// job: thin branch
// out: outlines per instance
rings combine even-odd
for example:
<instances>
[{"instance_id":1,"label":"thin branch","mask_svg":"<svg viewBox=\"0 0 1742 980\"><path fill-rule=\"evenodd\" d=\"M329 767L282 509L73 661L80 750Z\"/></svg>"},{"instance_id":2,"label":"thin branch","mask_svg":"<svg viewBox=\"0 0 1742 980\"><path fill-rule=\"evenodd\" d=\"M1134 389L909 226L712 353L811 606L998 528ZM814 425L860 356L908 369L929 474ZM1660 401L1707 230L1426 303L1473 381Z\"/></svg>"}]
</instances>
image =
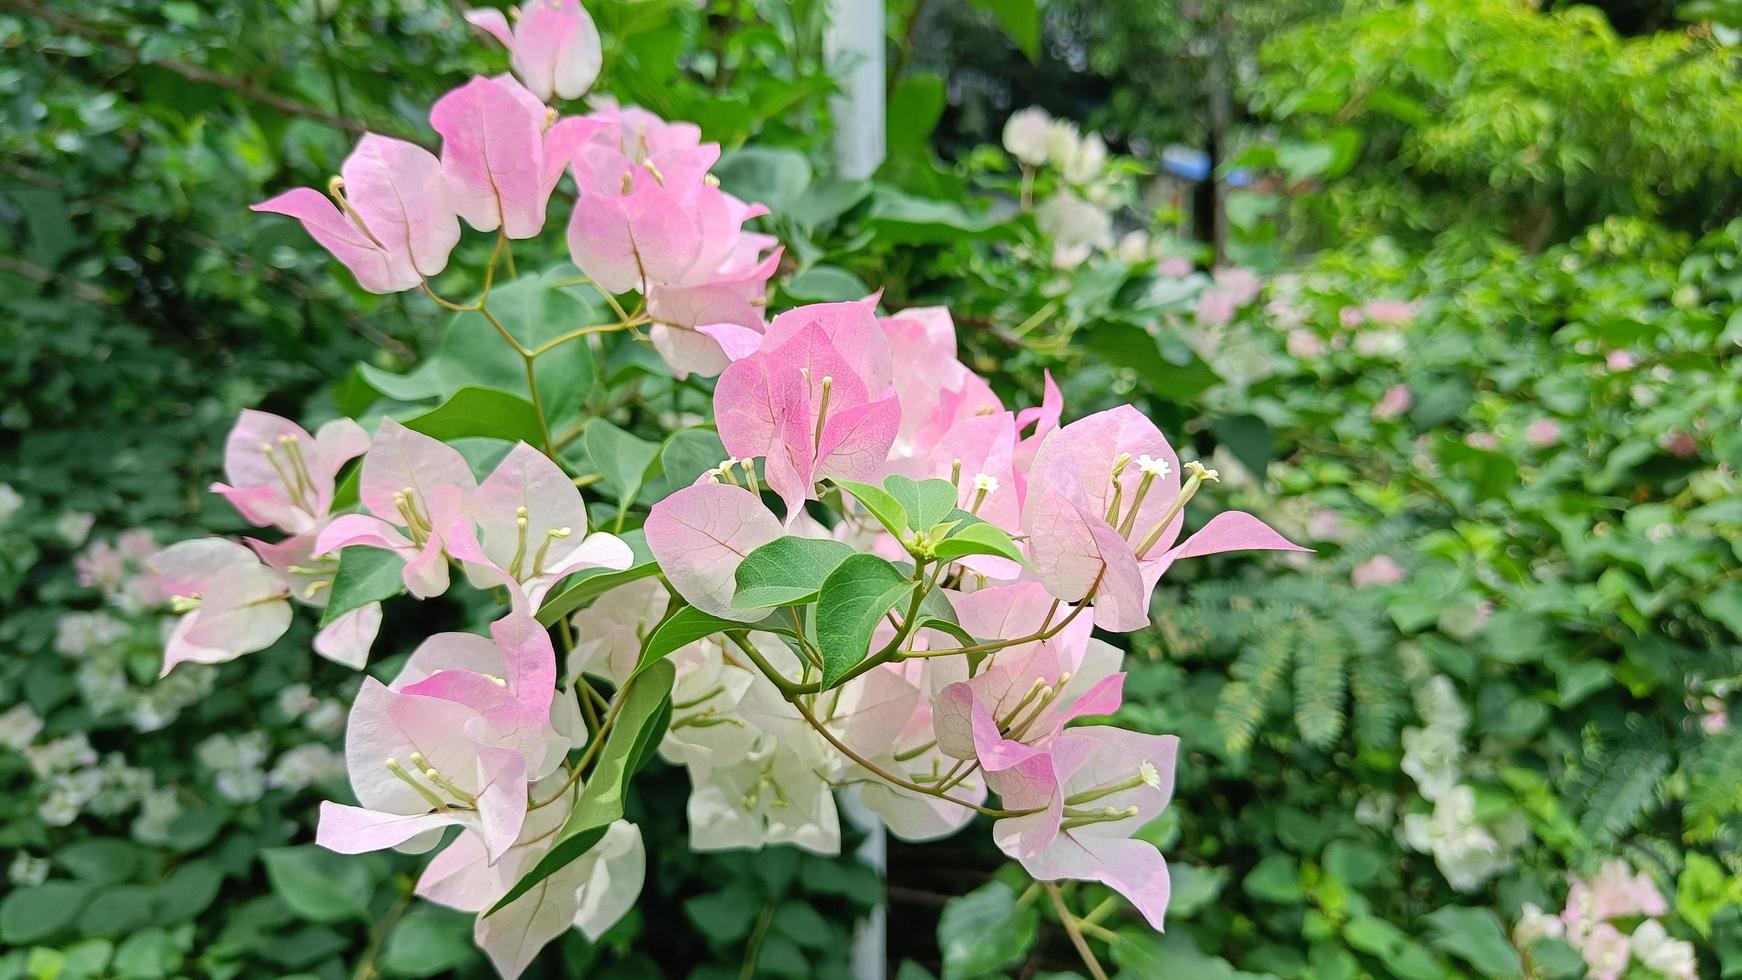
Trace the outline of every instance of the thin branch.
<instances>
[{"instance_id":1,"label":"thin branch","mask_svg":"<svg viewBox=\"0 0 1742 980\"><path fill-rule=\"evenodd\" d=\"M1044 886L1067 934L1094 980L1108 980L1108 976L1091 949L1064 901L1057 884L1047 881Z\"/></svg>"},{"instance_id":2,"label":"thin branch","mask_svg":"<svg viewBox=\"0 0 1742 980\"><path fill-rule=\"evenodd\" d=\"M140 64L147 64L170 72L193 82L230 91L248 100L286 114L311 119L347 132L362 134L373 131L386 133L433 149L425 139L396 127L372 126L328 111L315 105L261 88L252 78L236 78L199 65L173 58L145 59L137 46L96 24L48 8L33 0L0 0L0 10L10 10L37 18L55 29L78 36L124 55Z\"/></svg>"}]
</instances>

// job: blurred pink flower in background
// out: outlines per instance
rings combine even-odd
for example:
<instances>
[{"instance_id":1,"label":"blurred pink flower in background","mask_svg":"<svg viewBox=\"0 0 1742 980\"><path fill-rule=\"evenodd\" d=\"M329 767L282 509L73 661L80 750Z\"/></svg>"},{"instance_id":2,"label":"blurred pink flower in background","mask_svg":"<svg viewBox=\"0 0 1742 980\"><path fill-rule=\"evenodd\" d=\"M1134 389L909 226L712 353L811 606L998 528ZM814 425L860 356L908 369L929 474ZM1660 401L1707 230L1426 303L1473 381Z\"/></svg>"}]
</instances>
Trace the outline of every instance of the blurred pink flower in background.
<instances>
[{"instance_id":1,"label":"blurred pink flower in background","mask_svg":"<svg viewBox=\"0 0 1742 980\"><path fill-rule=\"evenodd\" d=\"M1360 589L1377 586L1394 585L1404 580L1407 571L1388 555L1377 555L1354 568L1351 574L1351 581L1355 588Z\"/></svg>"},{"instance_id":2,"label":"blurred pink flower in background","mask_svg":"<svg viewBox=\"0 0 1742 980\"><path fill-rule=\"evenodd\" d=\"M1379 421L1389 421L1400 417L1409 410L1413 403L1413 394L1407 386L1399 384L1389 387L1372 409L1372 417Z\"/></svg>"},{"instance_id":3,"label":"blurred pink flower in background","mask_svg":"<svg viewBox=\"0 0 1742 980\"><path fill-rule=\"evenodd\" d=\"M1416 304L1407 301L1383 299L1369 301L1361 308L1361 312L1367 318L1380 325L1391 327L1403 325L1414 318L1416 311Z\"/></svg>"},{"instance_id":4,"label":"blurred pink flower in background","mask_svg":"<svg viewBox=\"0 0 1742 980\"><path fill-rule=\"evenodd\" d=\"M1526 428L1524 436L1525 442L1532 448L1544 448L1556 444L1560 439L1560 424L1554 419L1545 418L1533 421Z\"/></svg>"},{"instance_id":5,"label":"blurred pink flower in background","mask_svg":"<svg viewBox=\"0 0 1742 980\"><path fill-rule=\"evenodd\" d=\"M1289 354L1297 358L1308 359L1320 357L1326 352L1326 346L1323 340L1306 328L1297 328L1289 332L1286 339L1286 348Z\"/></svg>"},{"instance_id":6,"label":"blurred pink flower in background","mask_svg":"<svg viewBox=\"0 0 1742 980\"><path fill-rule=\"evenodd\" d=\"M1693 435L1679 431L1664 434L1660 439L1660 444L1662 448L1679 459L1686 459L1698 454L1699 446Z\"/></svg>"}]
</instances>

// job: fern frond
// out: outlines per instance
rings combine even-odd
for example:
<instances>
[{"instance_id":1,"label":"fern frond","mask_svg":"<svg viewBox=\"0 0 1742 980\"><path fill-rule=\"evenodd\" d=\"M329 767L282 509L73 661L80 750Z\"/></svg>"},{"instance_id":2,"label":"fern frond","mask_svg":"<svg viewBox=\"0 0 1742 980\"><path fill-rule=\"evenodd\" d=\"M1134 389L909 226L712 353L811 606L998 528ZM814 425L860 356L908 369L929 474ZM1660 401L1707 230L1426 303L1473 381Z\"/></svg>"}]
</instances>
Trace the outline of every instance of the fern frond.
<instances>
[{"instance_id":1,"label":"fern frond","mask_svg":"<svg viewBox=\"0 0 1742 980\"><path fill-rule=\"evenodd\" d=\"M1742 730L1731 727L1703 744L1691 766L1691 776L1684 815L1686 831L1690 839L1701 841L1712 839L1723 822L1742 814Z\"/></svg>"},{"instance_id":2,"label":"fern frond","mask_svg":"<svg viewBox=\"0 0 1742 980\"><path fill-rule=\"evenodd\" d=\"M1342 734L1345 720L1345 665L1347 652L1341 632L1321 622L1309 619L1301 623L1298 630L1302 643L1295 653L1294 687L1296 724L1303 741L1315 748L1328 748Z\"/></svg>"},{"instance_id":3,"label":"fern frond","mask_svg":"<svg viewBox=\"0 0 1742 980\"><path fill-rule=\"evenodd\" d=\"M1635 747L1620 750L1602 769L1601 775L1593 781L1584 801L1585 807L1579 822L1580 833L1591 845L1604 846L1636 828L1640 822L1662 803L1661 784L1670 767L1670 753Z\"/></svg>"}]
</instances>

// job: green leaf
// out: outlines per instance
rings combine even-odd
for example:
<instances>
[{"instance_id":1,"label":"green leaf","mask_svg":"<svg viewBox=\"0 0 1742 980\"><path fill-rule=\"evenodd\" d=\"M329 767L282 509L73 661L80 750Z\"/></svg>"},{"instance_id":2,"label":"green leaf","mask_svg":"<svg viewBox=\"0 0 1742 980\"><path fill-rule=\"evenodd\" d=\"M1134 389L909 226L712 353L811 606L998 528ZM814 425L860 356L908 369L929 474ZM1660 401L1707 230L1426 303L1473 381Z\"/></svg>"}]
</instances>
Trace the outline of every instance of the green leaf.
<instances>
[{"instance_id":1,"label":"green leaf","mask_svg":"<svg viewBox=\"0 0 1742 980\"><path fill-rule=\"evenodd\" d=\"M644 532L639 528L617 535L630 548L633 556L631 566L620 571L600 568L586 569L567 578L567 587L547 597L537 614L540 622L547 627L554 626L559 619L618 586L658 574L659 568L646 544Z\"/></svg>"},{"instance_id":2,"label":"green leaf","mask_svg":"<svg viewBox=\"0 0 1742 980\"><path fill-rule=\"evenodd\" d=\"M1038 933L1038 911L1032 902L1023 905L1010 886L999 880L994 880L968 893L949 900L940 915L937 930L945 978L972 978L994 973L1021 960L1034 944Z\"/></svg>"},{"instance_id":3,"label":"green leaf","mask_svg":"<svg viewBox=\"0 0 1742 980\"><path fill-rule=\"evenodd\" d=\"M871 554L855 554L841 563L823 582L817 602L816 621L817 640L824 660L822 686L825 690L837 683L844 674L866 657L870 641L877 624L892 607L911 593L917 585L888 561Z\"/></svg>"},{"instance_id":4,"label":"green leaf","mask_svg":"<svg viewBox=\"0 0 1742 980\"><path fill-rule=\"evenodd\" d=\"M144 852L138 845L126 839L110 837L93 837L71 842L54 853L54 861L80 879L101 884L106 884L126 881L134 877L142 865Z\"/></svg>"},{"instance_id":5,"label":"green leaf","mask_svg":"<svg viewBox=\"0 0 1742 980\"><path fill-rule=\"evenodd\" d=\"M949 561L972 555L992 555L1006 558L1021 564L1028 564L1021 551L1009 534L996 526L986 522L978 522L957 528L951 535L934 546L933 553L939 559Z\"/></svg>"},{"instance_id":6,"label":"green leaf","mask_svg":"<svg viewBox=\"0 0 1742 980\"><path fill-rule=\"evenodd\" d=\"M1189 400L1219 383L1221 379L1211 367L1186 349L1176 351L1177 361L1165 356L1156 338L1141 327L1130 323L1107 321L1082 334L1084 344L1108 363L1131 369L1150 386L1155 397L1178 403Z\"/></svg>"},{"instance_id":7,"label":"green leaf","mask_svg":"<svg viewBox=\"0 0 1742 980\"><path fill-rule=\"evenodd\" d=\"M823 581L846 559L855 553L852 547L831 539L804 538L788 535L762 545L748 554L735 572L736 591L732 600L734 608L753 609L803 604L815 600Z\"/></svg>"},{"instance_id":8,"label":"green leaf","mask_svg":"<svg viewBox=\"0 0 1742 980\"><path fill-rule=\"evenodd\" d=\"M694 484L703 473L719 465L728 456L717 433L713 428L695 427L676 432L666 439L659 452L659 476L646 482L638 498L641 503L650 505L679 490Z\"/></svg>"},{"instance_id":9,"label":"green leaf","mask_svg":"<svg viewBox=\"0 0 1742 980\"><path fill-rule=\"evenodd\" d=\"M881 487L861 482L837 479L832 481L865 508L892 534L900 540L909 527L909 518L906 509L895 497Z\"/></svg>"},{"instance_id":10,"label":"green leaf","mask_svg":"<svg viewBox=\"0 0 1742 980\"><path fill-rule=\"evenodd\" d=\"M746 879L738 879L719 890L702 894L684 901L683 907L686 917L709 939L717 943L735 943L749 934L761 910L759 897Z\"/></svg>"},{"instance_id":11,"label":"green leaf","mask_svg":"<svg viewBox=\"0 0 1742 980\"><path fill-rule=\"evenodd\" d=\"M1362 916L1350 920L1343 926L1343 937L1350 946L1379 960L1392 974L1405 980L1441 980L1446 974L1444 967L1430 951L1410 938L1408 934L1385 920L1370 916Z\"/></svg>"},{"instance_id":12,"label":"green leaf","mask_svg":"<svg viewBox=\"0 0 1742 980\"><path fill-rule=\"evenodd\" d=\"M746 623L714 616L692 606L686 606L671 615L647 638L632 678L639 676L677 650L700 639L731 629L745 629Z\"/></svg>"},{"instance_id":13,"label":"green leaf","mask_svg":"<svg viewBox=\"0 0 1742 980\"><path fill-rule=\"evenodd\" d=\"M369 901L374 887L369 865L351 856L341 855L311 844L292 847L270 848L260 852L273 891L302 918L318 923L333 923L351 919L370 922Z\"/></svg>"},{"instance_id":14,"label":"green leaf","mask_svg":"<svg viewBox=\"0 0 1742 980\"><path fill-rule=\"evenodd\" d=\"M350 547L342 550L327 605L322 610L320 625L325 627L344 615L366 605L398 595L406 591L402 575L405 561L392 551L369 547Z\"/></svg>"},{"instance_id":15,"label":"green leaf","mask_svg":"<svg viewBox=\"0 0 1742 980\"><path fill-rule=\"evenodd\" d=\"M812 169L804 154L792 149L752 146L735 150L721 158L712 170L724 190L743 200L763 203L776 215L786 215L790 205L804 193L812 182Z\"/></svg>"},{"instance_id":16,"label":"green leaf","mask_svg":"<svg viewBox=\"0 0 1742 980\"><path fill-rule=\"evenodd\" d=\"M153 904L158 925L170 925L199 916L215 901L223 884L223 873L213 860L197 859L177 865L174 870L157 888Z\"/></svg>"},{"instance_id":17,"label":"green leaf","mask_svg":"<svg viewBox=\"0 0 1742 980\"><path fill-rule=\"evenodd\" d=\"M1284 854L1271 854L1260 861L1243 881L1242 886L1248 894L1261 900L1281 904L1299 904L1305 897L1300 881L1299 869L1294 859Z\"/></svg>"},{"instance_id":18,"label":"green leaf","mask_svg":"<svg viewBox=\"0 0 1742 980\"><path fill-rule=\"evenodd\" d=\"M782 288L790 299L797 303L843 302L860 299L868 295L869 291L861 281L849 271L832 265L816 265L788 279L782 284Z\"/></svg>"},{"instance_id":19,"label":"green leaf","mask_svg":"<svg viewBox=\"0 0 1742 980\"><path fill-rule=\"evenodd\" d=\"M391 976L419 978L457 971L478 957L472 941L472 916L430 904L420 903L403 917L388 935L383 946L380 964L383 972Z\"/></svg>"},{"instance_id":20,"label":"green leaf","mask_svg":"<svg viewBox=\"0 0 1742 980\"><path fill-rule=\"evenodd\" d=\"M13 889L0 903L0 943L16 946L26 946L50 937L71 923L85 904L93 889L92 885L80 882L51 881L31 887Z\"/></svg>"},{"instance_id":21,"label":"green leaf","mask_svg":"<svg viewBox=\"0 0 1742 980\"><path fill-rule=\"evenodd\" d=\"M1274 454L1274 438L1269 425L1258 416L1246 414L1221 418L1212 423L1211 430L1216 439L1225 446L1244 467L1261 480L1265 477L1268 464Z\"/></svg>"},{"instance_id":22,"label":"green leaf","mask_svg":"<svg viewBox=\"0 0 1742 980\"><path fill-rule=\"evenodd\" d=\"M586 427L583 439L587 454L596 470L602 476L602 485L613 493L619 510L626 509L637 496L662 448L657 444L637 437L601 419L593 419Z\"/></svg>"},{"instance_id":23,"label":"green leaf","mask_svg":"<svg viewBox=\"0 0 1742 980\"><path fill-rule=\"evenodd\" d=\"M957 490L948 480L934 479L919 481L900 475L893 475L884 480L884 489L901 504L908 518L908 525L915 530L926 530L943 521L956 509Z\"/></svg>"},{"instance_id":24,"label":"green leaf","mask_svg":"<svg viewBox=\"0 0 1742 980\"><path fill-rule=\"evenodd\" d=\"M543 859L528 872L486 914L494 914L585 853L601 839L607 826L624 814L624 795L634 760L642 756L646 748L664 734L653 729L661 717L670 717L660 709L668 702L676 670L667 660L659 659L644 669L639 667L617 696L624 700L592 772L588 775L574 809Z\"/></svg>"},{"instance_id":25,"label":"green leaf","mask_svg":"<svg viewBox=\"0 0 1742 980\"><path fill-rule=\"evenodd\" d=\"M1504 927L1493 911L1485 908L1446 906L1424 916L1429 929L1428 941L1436 948L1466 961L1484 976L1493 978L1522 976L1523 968L1517 952L1509 941Z\"/></svg>"},{"instance_id":26,"label":"green leaf","mask_svg":"<svg viewBox=\"0 0 1742 980\"><path fill-rule=\"evenodd\" d=\"M403 421L405 427L442 441L470 437L496 438L511 441L521 441L541 447L543 438L535 409L525 398L495 388L468 386L457 390L441 405Z\"/></svg>"},{"instance_id":27,"label":"green leaf","mask_svg":"<svg viewBox=\"0 0 1742 980\"><path fill-rule=\"evenodd\" d=\"M974 5L992 13L1005 33L1030 62L1038 62L1041 31L1041 17L1037 0L970 0Z\"/></svg>"},{"instance_id":28,"label":"green leaf","mask_svg":"<svg viewBox=\"0 0 1742 980\"><path fill-rule=\"evenodd\" d=\"M573 291L556 287L557 283L574 278L578 270L564 262L540 275L523 274L519 279L497 285L489 297L488 310L520 344L531 349L588 323L599 323L611 316ZM450 322L437 361L444 390L451 393L469 385L498 389L530 402L524 361L481 313L457 313ZM585 339L576 339L540 356L535 363L535 376L548 421L552 425L579 414L593 385L594 365L590 347Z\"/></svg>"},{"instance_id":29,"label":"green leaf","mask_svg":"<svg viewBox=\"0 0 1742 980\"><path fill-rule=\"evenodd\" d=\"M155 892L151 886L140 884L118 884L100 888L90 896L79 918L79 930L83 935L112 936L128 934L153 924L152 906Z\"/></svg>"}]
</instances>

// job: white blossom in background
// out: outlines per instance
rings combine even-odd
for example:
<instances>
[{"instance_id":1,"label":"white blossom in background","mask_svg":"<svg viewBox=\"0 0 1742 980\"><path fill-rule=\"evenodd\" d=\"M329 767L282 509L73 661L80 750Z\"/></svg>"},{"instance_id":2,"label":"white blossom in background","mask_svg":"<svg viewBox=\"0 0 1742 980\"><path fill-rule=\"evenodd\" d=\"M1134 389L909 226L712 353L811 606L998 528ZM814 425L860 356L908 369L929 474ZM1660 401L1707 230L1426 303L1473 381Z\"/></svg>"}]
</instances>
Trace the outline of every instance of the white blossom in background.
<instances>
[{"instance_id":1,"label":"white blossom in background","mask_svg":"<svg viewBox=\"0 0 1742 980\"><path fill-rule=\"evenodd\" d=\"M1661 922L1655 919L1647 919L1634 929L1630 944L1633 957L1643 966L1670 980L1698 980L1697 956L1692 942L1670 938Z\"/></svg>"},{"instance_id":2,"label":"white blossom in background","mask_svg":"<svg viewBox=\"0 0 1742 980\"><path fill-rule=\"evenodd\" d=\"M1459 782L1463 775L1462 766L1465 753L1463 741L1469 722L1469 715L1450 679L1438 674L1415 691L1416 713L1425 721L1425 727L1407 727L1402 734L1404 753L1400 768L1417 783L1419 794L1433 802Z\"/></svg>"},{"instance_id":3,"label":"white blossom in background","mask_svg":"<svg viewBox=\"0 0 1742 980\"><path fill-rule=\"evenodd\" d=\"M8 867L8 879L13 885L23 888L39 885L47 879L50 869L49 858L34 856L24 851L18 851Z\"/></svg>"},{"instance_id":4,"label":"white blossom in background","mask_svg":"<svg viewBox=\"0 0 1742 980\"><path fill-rule=\"evenodd\" d=\"M1051 118L1044 110L1037 107L1031 107L1012 114L1007 120L1002 133L1002 142L1005 149L1020 162L1030 167L1039 167L1048 163L1048 147L1047 140Z\"/></svg>"},{"instance_id":5,"label":"white blossom in background","mask_svg":"<svg viewBox=\"0 0 1742 980\"><path fill-rule=\"evenodd\" d=\"M95 514L73 511L64 512L56 521L54 527L56 533L67 546L76 547L84 543L95 523Z\"/></svg>"},{"instance_id":6,"label":"white blossom in background","mask_svg":"<svg viewBox=\"0 0 1742 980\"><path fill-rule=\"evenodd\" d=\"M43 721L28 704L20 703L4 712L0 712L0 745L15 752L21 752L34 741L43 728Z\"/></svg>"},{"instance_id":7,"label":"white blossom in background","mask_svg":"<svg viewBox=\"0 0 1742 980\"><path fill-rule=\"evenodd\" d=\"M0 525L6 524L23 507L24 499L10 484L0 483Z\"/></svg>"},{"instance_id":8,"label":"white blossom in background","mask_svg":"<svg viewBox=\"0 0 1742 980\"><path fill-rule=\"evenodd\" d=\"M142 843L160 845L168 843L170 838L170 825L184 812L174 788L164 787L151 790L140 801L139 812L132 824L131 831L134 838Z\"/></svg>"},{"instance_id":9,"label":"white blossom in background","mask_svg":"<svg viewBox=\"0 0 1742 980\"><path fill-rule=\"evenodd\" d=\"M249 803L258 800L266 790L266 774L263 768L268 752L266 736L258 731L238 736L219 734L207 738L196 748L196 756L200 764L212 773L214 787L222 798L234 803Z\"/></svg>"},{"instance_id":10,"label":"white blossom in background","mask_svg":"<svg viewBox=\"0 0 1742 980\"><path fill-rule=\"evenodd\" d=\"M315 784L342 783L346 775L345 761L342 755L330 747L317 743L308 743L288 750L280 755L265 778L268 788L299 791Z\"/></svg>"},{"instance_id":11,"label":"white blossom in background","mask_svg":"<svg viewBox=\"0 0 1742 980\"><path fill-rule=\"evenodd\" d=\"M1407 814L1403 822L1403 836L1408 845L1418 851L1431 854L1438 868L1454 890L1467 893L1478 889L1491 878L1513 866L1512 848L1477 820L1474 790L1465 784L1451 788L1436 801L1431 816ZM1507 835L1515 837L1516 828L1507 828L1514 833Z\"/></svg>"}]
</instances>

